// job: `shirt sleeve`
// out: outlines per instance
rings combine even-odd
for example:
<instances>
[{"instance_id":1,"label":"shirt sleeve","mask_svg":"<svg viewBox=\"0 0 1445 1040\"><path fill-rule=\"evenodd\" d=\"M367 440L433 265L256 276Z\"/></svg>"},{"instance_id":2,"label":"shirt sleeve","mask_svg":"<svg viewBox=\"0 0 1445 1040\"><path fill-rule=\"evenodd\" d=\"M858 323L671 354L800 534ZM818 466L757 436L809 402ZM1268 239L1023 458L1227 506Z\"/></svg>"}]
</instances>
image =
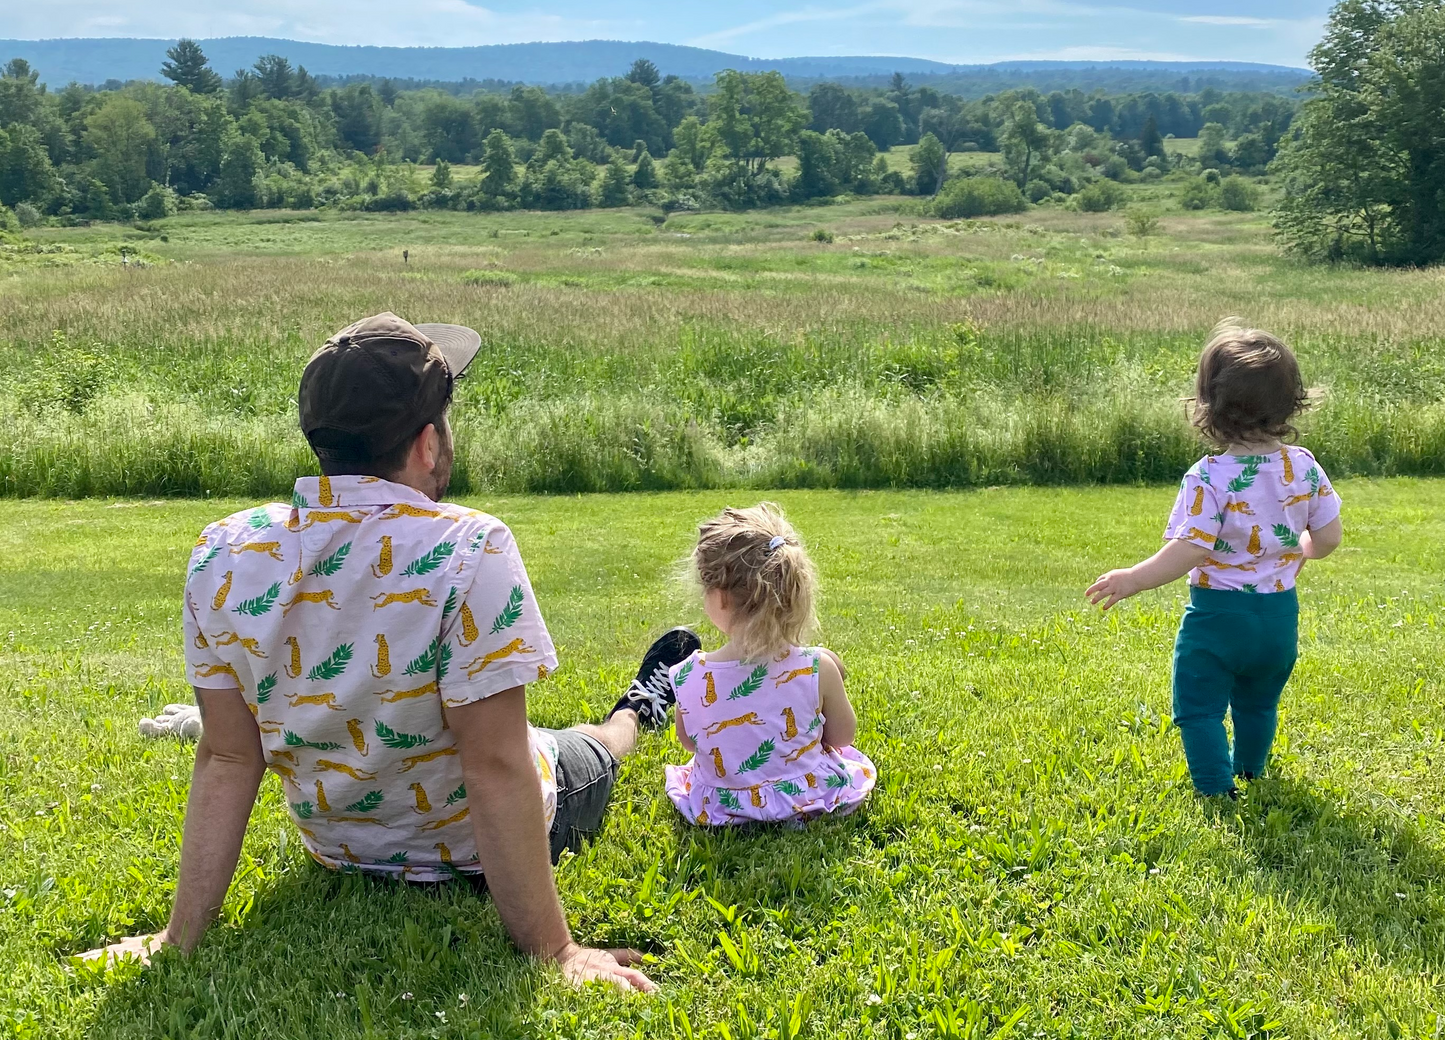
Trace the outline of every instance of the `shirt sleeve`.
<instances>
[{"instance_id":1,"label":"shirt sleeve","mask_svg":"<svg viewBox=\"0 0 1445 1040\"><path fill-rule=\"evenodd\" d=\"M1309 503L1309 518L1307 524L1307 529L1317 529L1328 525L1341 515L1341 502L1328 477L1318 463L1312 459L1311 468L1307 475L1316 490Z\"/></svg>"},{"instance_id":2,"label":"shirt sleeve","mask_svg":"<svg viewBox=\"0 0 1445 1040\"><path fill-rule=\"evenodd\" d=\"M210 581L208 574L220 549L212 528L208 528L194 549L189 560L182 609L186 679L192 686L204 689L235 689L236 683L228 682L221 670L226 663L212 646L204 633L199 614L202 600L214 596L214 583ZM198 674L210 673L214 677L201 678Z\"/></svg>"},{"instance_id":3,"label":"shirt sleeve","mask_svg":"<svg viewBox=\"0 0 1445 1040\"><path fill-rule=\"evenodd\" d=\"M499 523L489 528L465 558L463 580L458 586L459 606L443 620L442 640L451 650L450 663L439 677L439 691L446 706L453 707L481 700L497 693L543 679L558 666L554 648L537 603L520 554L508 527Z\"/></svg>"},{"instance_id":4,"label":"shirt sleeve","mask_svg":"<svg viewBox=\"0 0 1445 1040\"><path fill-rule=\"evenodd\" d=\"M1223 527L1223 516L1216 491L1209 479L1208 472L1201 463L1189 471L1184 478L1166 527L1165 540L1185 540L1212 550Z\"/></svg>"}]
</instances>

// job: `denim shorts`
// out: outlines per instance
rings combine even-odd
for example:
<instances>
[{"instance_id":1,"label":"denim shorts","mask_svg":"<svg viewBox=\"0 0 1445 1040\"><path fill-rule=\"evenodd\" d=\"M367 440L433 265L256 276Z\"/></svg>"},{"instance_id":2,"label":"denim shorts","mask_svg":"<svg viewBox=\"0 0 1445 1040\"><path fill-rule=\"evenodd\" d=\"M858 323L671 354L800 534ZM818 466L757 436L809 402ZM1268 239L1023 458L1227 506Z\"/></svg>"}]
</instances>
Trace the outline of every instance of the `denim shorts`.
<instances>
[{"instance_id":1,"label":"denim shorts","mask_svg":"<svg viewBox=\"0 0 1445 1040\"><path fill-rule=\"evenodd\" d=\"M598 830L619 770L619 763L605 746L593 737L575 729L542 731L555 738L558 749L556 814L549 838L551 858L555 865L565 849L577 851L582 837Z\"/></svg>"}]
</instances>

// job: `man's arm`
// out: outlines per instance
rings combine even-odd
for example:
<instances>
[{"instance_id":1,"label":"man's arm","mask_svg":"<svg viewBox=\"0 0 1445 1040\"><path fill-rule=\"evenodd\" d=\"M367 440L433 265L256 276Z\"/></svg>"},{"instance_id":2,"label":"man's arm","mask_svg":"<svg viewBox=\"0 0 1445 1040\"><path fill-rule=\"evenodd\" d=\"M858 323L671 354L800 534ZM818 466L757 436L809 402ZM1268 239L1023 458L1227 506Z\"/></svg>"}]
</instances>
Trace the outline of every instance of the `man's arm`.
<instances>
[{"instance_id":1,"label":"man's arm","mask_svg":"<svg viewBox=\"0 0 1445 1040\"><path fill-rule=\"evenodd\" d=\"M657 988L643 973L627 966L642 959L635 951L585 949L574 943L558 900L551 866L541 793L530 745L524 687L516 687L446 711L457 739L477 849L493 902L516 947L521 951L555 963L574 984L598 979L621 988L649 992Z\"/></svg>"},{"instance_id":2,"label":"man's arm","mask_svg":"<svg viewBox=\"0 0 1445 1040\"><path fill-rule=\"evenodd\" d=\"M86 958L133 955L146 962L151 951L161 945L175 945L188 952L194 948L220 909L237 865L248 821L265 768L259 730L239 690L194 690L205 723L196 754L184 826L179 879L169 924L158 934L133 937L86 954Z\"/></svg>"}]
</instances>

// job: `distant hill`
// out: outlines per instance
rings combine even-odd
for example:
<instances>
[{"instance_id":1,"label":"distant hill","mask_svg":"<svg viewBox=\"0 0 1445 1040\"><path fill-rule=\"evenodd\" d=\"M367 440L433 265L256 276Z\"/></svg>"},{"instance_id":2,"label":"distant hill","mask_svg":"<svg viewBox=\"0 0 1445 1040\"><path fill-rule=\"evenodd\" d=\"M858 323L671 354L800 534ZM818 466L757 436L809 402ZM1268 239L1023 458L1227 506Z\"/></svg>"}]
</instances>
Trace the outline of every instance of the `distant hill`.
<instances>
[{"instance_id":1,"label":"distant hill","mask_svg":"<svg viewBox=\"0 0 1445 1040\"><path fill-rule=\"evenodd\" d=\"M969 94L1027 84L1064 84L1090 89L1190 89L1195 80L1224 89L1289 90L1308 79L1308 70L1239 62L1007 62L990 65L955 65L918 58L876 56L757 59L699 48L650 42L594 41L513 44L455 48L348 47L257 37L231 37L200 41L214 68L227 78L265 54L280 54L317 76L387 78L438 83L491 80L553 85L587 83L604 76L621 74L636 58L648 58L664 73L706 82L725 67L748 71L777 70L793 81L832 79L857 83L880 82L898 71L913 80ZM157 78L170 40L122 38L79 38L42 40L0 40L0 61L15 57L26 58L48 84L59 86L72 81L88 84ZM1127 88L1110 85L1114 82L1136 84Z\"/></svg>"}]
</instances>

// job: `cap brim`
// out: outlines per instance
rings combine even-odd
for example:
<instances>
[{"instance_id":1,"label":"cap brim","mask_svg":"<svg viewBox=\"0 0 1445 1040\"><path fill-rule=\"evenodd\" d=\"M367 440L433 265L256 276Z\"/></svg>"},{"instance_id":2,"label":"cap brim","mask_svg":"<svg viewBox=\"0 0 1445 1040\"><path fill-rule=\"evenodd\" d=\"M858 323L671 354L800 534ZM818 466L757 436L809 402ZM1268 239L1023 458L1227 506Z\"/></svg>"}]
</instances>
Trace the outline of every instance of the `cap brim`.
<instances>
[{"instance_id":1,"label":"cap brim","mask_svg":"<svg viewBox=\"0 0 1445 1040\"><path fill-rule=\"evenodd\" d=\"M464 326L448 324L428 323L413 326L436 345L446 360L453 379L461 379L480 350L481 336L474 330Z\"/></svg>"}]
</instances>

